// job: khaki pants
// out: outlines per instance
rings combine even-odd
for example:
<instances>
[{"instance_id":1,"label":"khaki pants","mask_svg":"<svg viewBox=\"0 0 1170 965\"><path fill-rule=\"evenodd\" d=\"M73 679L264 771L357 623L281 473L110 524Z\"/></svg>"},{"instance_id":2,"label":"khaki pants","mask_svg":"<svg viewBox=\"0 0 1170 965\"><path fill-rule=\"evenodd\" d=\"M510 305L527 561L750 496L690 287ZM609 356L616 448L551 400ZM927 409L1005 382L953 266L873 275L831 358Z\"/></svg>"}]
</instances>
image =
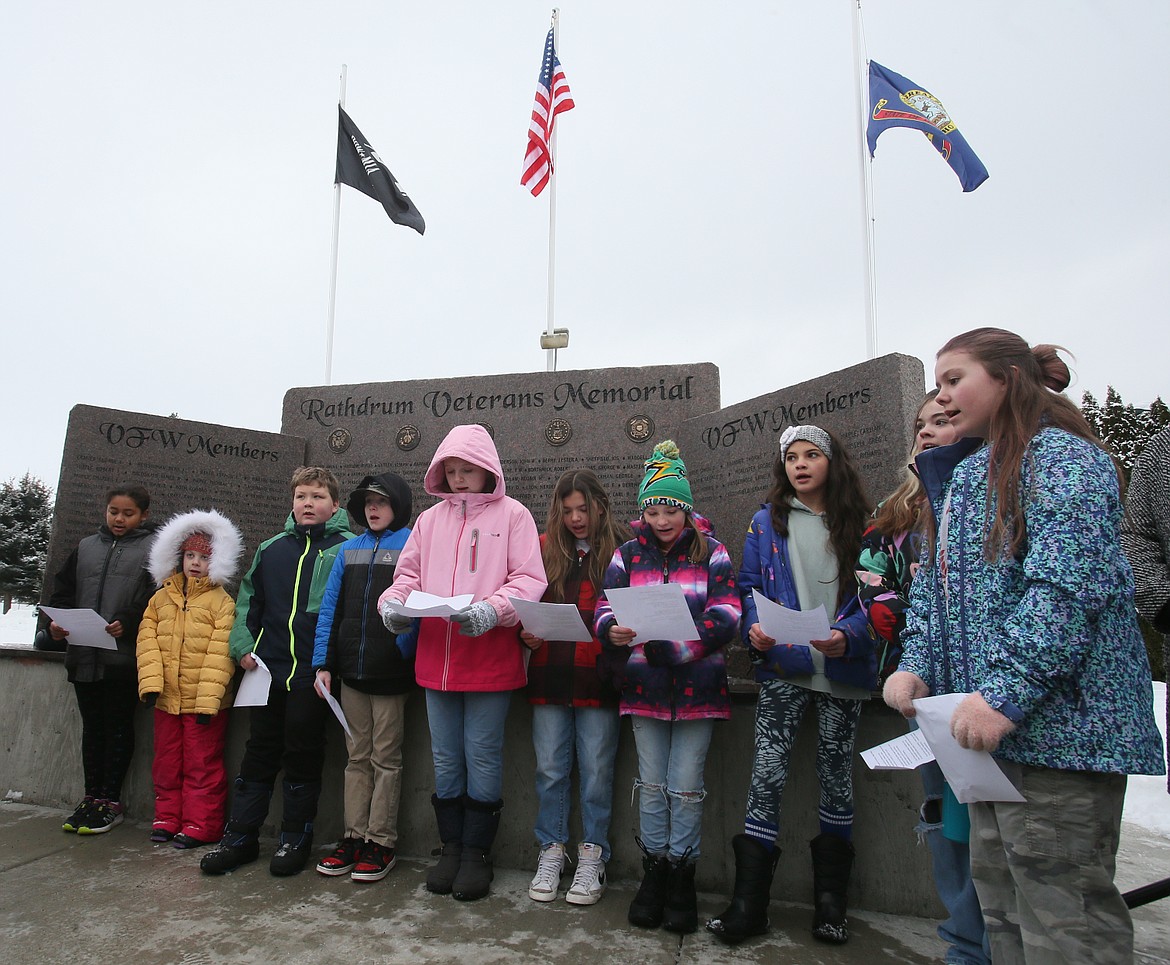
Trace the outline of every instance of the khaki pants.
<instances>
[{"instance_id":1,"label":"khaki pants","mask_svg":"<svg viewBox=\"0 0 1170 965\"><path fill-rule=\"evenodd\" d=\"M1133 927L1130 914L1113 881L1127 778L1123 775L1059 770L999 762L1027 802L971 804L971 871L986 923L993 961L998 965L1092 963L1133 963Z\"/></svg>"},{"instance_id":2,"label":"khaki pants","mask_svg":"<svg viewBox=\"0 0 1170 965\"><path fill-rule=\"evenodd\" d=\"M363 693L343 684L340 701L353 737L347 737L348 760L344 780L344 816L347 836L376 842L392 849L397 842L397 823L400 800L406 695L372 695Z\"/></svg>"}]
</instances>

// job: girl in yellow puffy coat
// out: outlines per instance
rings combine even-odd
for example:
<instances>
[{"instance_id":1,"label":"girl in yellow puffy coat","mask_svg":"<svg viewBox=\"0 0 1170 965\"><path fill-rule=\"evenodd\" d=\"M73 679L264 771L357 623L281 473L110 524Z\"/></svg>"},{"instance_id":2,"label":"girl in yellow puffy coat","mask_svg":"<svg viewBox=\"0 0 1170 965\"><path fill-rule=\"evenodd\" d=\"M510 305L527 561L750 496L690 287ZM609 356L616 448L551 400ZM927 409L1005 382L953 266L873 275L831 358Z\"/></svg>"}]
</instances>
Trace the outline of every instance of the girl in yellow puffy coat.
<instances>
[{"instance_id":1,"label":"girl in yellow puffy coat","mask_svg":"<svg viewBox=\"0 0 1170 965\"><path fill-rule=\"evenodd\" d=\"M235 670L228 643L236 606L223 585L235 577L243 547L242 535L229 519L213 511L191 511L175 516L156 534L147 567L159 588L145 609L137 640L137 661L140 699L154 707L154 757L152 772L155 794L155 813L150 840L160 843L172 841L175 848L192 848L218 841L223 828L227 795L227 779L223 761L231 681Z\"/></svg>"}]
</instances>

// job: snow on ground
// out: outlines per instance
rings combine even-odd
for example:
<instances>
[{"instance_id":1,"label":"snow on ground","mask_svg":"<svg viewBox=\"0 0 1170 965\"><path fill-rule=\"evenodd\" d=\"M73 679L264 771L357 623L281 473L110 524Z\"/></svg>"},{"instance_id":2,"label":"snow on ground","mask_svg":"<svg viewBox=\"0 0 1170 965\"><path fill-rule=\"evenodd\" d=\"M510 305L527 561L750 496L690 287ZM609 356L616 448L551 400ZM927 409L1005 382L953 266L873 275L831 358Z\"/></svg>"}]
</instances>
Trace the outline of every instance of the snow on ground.
<instances>
[{"instance_id":1,"label":"snow on ground","mask_svg":"<svg viewBox=\"0 0 1170 965\"><path fill-rule=\"evenodd\" d=\"M1130 776L1122 821L1141 827L1170 839L1170 796L1167 792L1166 775L1160 776ZM8 614L0 614L0 645L18 645L31 646L36 624L35 606L15 604ZM1166 733L1166 682L1154 682L1154 710L1164 740Z\"/></svg>"},{"instance_id":2,"label":"snow on ground","mask_svg":"<svg viewBox=\"0 0 1170 965\"><path fill-rule=\"evenodd\" d=\"M25 645L31 647L36 627L36 607L26 604L14 604L8 614L0 614L0 645L8 646L15 645Z\"/></svg>"},{"instance_id":3,"label":"snow on ground","mask_svg":"<svg viewBox=\"0 0 1170 965\"><path fill-rule=\"evenodd\" d=\"M1165 772L1160 776L1133 776L1129 778L1122 822L1142 827L1170 840L1170 796L1167 792L1167 782ZM1153 685L1155 714L1163 739L1164 747L1167 728L1167 683L1155 681Z\"/></svg>"}]
</instances>

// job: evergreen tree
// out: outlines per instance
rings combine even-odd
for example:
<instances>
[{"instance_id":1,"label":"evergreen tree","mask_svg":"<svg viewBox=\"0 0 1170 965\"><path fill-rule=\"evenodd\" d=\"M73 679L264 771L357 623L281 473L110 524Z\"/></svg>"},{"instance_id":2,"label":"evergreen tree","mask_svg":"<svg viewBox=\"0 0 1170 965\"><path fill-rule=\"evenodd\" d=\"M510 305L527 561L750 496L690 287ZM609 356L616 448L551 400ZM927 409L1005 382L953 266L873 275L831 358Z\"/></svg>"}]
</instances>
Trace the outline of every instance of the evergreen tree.
<instances>
[{"instance_id":1,"label":"evergreen tree","mask_svg":"<svg viewBox=\"0 0 1170 965\"><path fill-rule=\"evenodd\" d=\"M1127 481L1131 471L1142 451L1151 437L1170 423L1170 410L1160 397L1156 398L1146 410L1138 410L1131 404L1127 404L1112 386L1108 386L1104 404L1100 406L1090 391L1082 393L1081 411L1097 436L1109 446L1110 450L1120 463Z\"/></svg>"},{"instance_id":2,"label":"evergreen tree","mask_svg":"<svg viewBox=\"0 0 1170 965\"><path fill-rule=\"evenodd\" d=\"M1096 399L1090 391L1086 390L1082 394L1081 409L1082 413L1088 422L1094 433L1102 439L1101 411Z\"/></svg>"},{"instance_id":3,"label":"evergreen tree","mask_svg":"<svg viewBox=\"0 0 1170 965\"><path fill-rule=\"evenodd\" d=\"M1151 403L1149 408L1146 413L1146 418L1149 426L1151 436L1170 424L1170 410L1159 396Z\"/></svg>"},{"instance_id":4,"label":"evergreen tree","mask_svg":"<svg viewBox=\"0 0 1170 965\"><path fill-rule=\"evenodd\" d=\"M53 507L53 491L39 478L27 474L18 482L11 480L0 486L0 597L3 601L3 612L8 612L13 602L38 603L50 536Z\"/></svg>"},{"instance_id":5,"label":"evergreen tree","mask_svg":"<svg viewBox=\"0 0 1170 965\"><path fill-rule=\"evenodd\" d=\"M1101 421L1100 432L1101 438L1109 444L1112 451L1124 468L1127 478L1135 462L1137 453L1144 444L1147 436L1143 422L1132 404L1126 404L1118 392L1112 386L1108 386L1105 401L1101 408Z\"/></svg>"}]
</instances>

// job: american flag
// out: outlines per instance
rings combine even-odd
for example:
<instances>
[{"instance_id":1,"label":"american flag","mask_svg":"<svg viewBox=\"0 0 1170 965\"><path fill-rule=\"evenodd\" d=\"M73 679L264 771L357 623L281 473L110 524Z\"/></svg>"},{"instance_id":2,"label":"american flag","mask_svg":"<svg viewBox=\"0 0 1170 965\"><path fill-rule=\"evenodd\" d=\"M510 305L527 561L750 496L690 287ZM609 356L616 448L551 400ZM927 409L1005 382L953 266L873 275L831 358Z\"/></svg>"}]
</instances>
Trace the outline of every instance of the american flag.
<instances>
[{"instance_id":1,"label":"american flag","mask_svg":"<svg viewBox=\"0 0 1170 965\"><path fill-rule=\"evenodd\" d=\"M568 84L554 48L553 30L549 29L531 117L527 149L521 181L522 186L528 187L533 196L538 196L546 186L553 171L553 162L550 146L556 115L575 107Z\"/></svg>"}]
</instances>

